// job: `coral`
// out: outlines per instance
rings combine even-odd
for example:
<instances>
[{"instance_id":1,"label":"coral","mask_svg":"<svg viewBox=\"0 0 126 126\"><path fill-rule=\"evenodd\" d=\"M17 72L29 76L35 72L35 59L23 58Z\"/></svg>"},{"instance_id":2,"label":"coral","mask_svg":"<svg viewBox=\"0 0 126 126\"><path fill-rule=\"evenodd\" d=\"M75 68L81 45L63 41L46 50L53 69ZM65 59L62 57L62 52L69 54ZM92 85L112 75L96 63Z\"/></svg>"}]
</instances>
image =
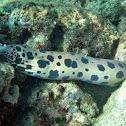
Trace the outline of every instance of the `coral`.
<instances>
[{"instance_id":1,"label":"coral","mask_svg":"<svg viewBox=\"0 0 126 126\"><path fill-rule=\"evenodd\" d=\"M12 104L16 104L18 101L19 93L19 89L18 85L13 85L13 86L9 88L9 92L8 93L3 95L3 100L6 102L8 102Z\"/></svg>"},{"instance_id":2,"label":"coral","mask_svg":"<svg viewBox=\"0 0 126 126\"><path fill-rule=\"evenodd\" d=\"M86 11L76 7L72 8L72 7L67 8L58 6L53 6L51 9L51 4L47 4L46 7L42 4L32 3L28 3L24 5L23 5L21 9L17 8L13 10L9 17L9 27L14 36L21 36L22 33L23 35L24 30L28 30L29 33L30 31L31 36L26 43L28 45L33 47L34 48L39 48L47 50L53 49L66 51L70 51L78 53L87 52L85 53L91 56L106 58L114 56L111 54L113 47L118 39L118 35L116 30L114 26L109 22L107 20L103 20L102 16L99 15L101 14L94 14L91 12L86 12ZM19 31L17 32L14 31Z\"/></svg>"},{"instance_id":3,"label":"coral","mask_svg":"<svg viewBox=\"0 0 126 126\"><path fill-rule=\"evenodd\" d=\"M111 1L105 0L99 0L95 1L92 1L84 8L89 11L90 11L90 9L93 14L97 14L95 13L102 15L102 17L106 18L114 24L117 25L115 24L119 21L119 17L123 14L124 10L124 6L123 8L122 3L123 0L111 0L113 1L109 0Z\"/></svg>"},{"instance_id":4,"label":"coral","mask_svg":"<svg viewBox=\"0 0 126 126\"><path fill-rule=\"evenodd\" d=\"M70 51L78 53L81 53L83 49L88 50L88 55L95 57L103 57L101 58L111 57L113 56L112 53L113 46L115 45L117 40L118 40L118 35L116 30L114 26L109 22L103 19L100 15L96 14L92 14L91 12L87 12L77 9L72 10L74 9L68 8L70 9L63 10L60 12L59 13L59 18L58 18L61 22L63 27L62 28L65 34L64 33L63 39L64 39L61 44L64 51Z\"/></svg>"},{"instance_id":5,"label":"coral","mask_svg":"<svg viewBox=\"0 0 126 126\"><path fill-rule=\"evenodd\" d=\"M7 37L7 35L2 33L2 27L3 29L2 25L3 27L3 22L1 16L0 18L0 41L3 42L4 42L6 37Z\"/></svg>"},{"instance_id":6,"label":"coral","mask_svg":"<svg viewBox=\"0 0 126 126\"><path fill-rule=\"evenodd\" d=\"M3 88L7 86L8 88L10 85L10 81L11 83L12 78L14 78L14 71L13 67L12 67L6 63L3 64L2 62L0 65L0 93L3 89Z\"/></svg>"},{"instance_id":7,"label":"coral","mask_svg":"<svg viewBox=\"0 0 126 126\"><path fill-rule=\"evenodd\" d=\"M13 117L14 108L13 103L16 103L18 99L16 98L18 97L14 97L12 102L11 100L10 102L11 98L6 104L6 101L3 96L8 95L9 95L8 92L11 88L11 82L14 77L14 68L8 64L6 63L0 63L0 121L1 125L5 125L4 121L5 122L8 123Z\"/></svg>"},{"instance_id":8,"label":"coral","mask_svg":"<svg viewBox=\"0 0 126 126\"><path fill-rule=\"evenodd\" d=\"M15 34L15 31L18 31L18 34L21 34L23 29L26 29L33 35L32 40L30 44L33 43L33 45L36 45L40 43L41 46L45 48L44 46L48 44L45 44L50 42L49 40L50 34L51 34L53 29L55 25L55 22L49 10L49 8L45 8L44 6L34 3L28 3L25 5L20 9L17 8L13 10L13 11L9 17L9 27L13 34ZM34 48L37 46L33 46ZM17 32L16 35L17 37ZM39 36L42 35L41 37ZM29 45L29 42L28 43Z\"/></svg>"},{"instance_id":9,"label":"coral","mask_svg":"<svg viewBox=\"0 0 126 126\"><path fill-rule=\"evenodd\" d=\"M16 85L12 85L11 87L11 82L14 77L14 71L13 66L12 68L9 64L3 63L5 64L0 64L0 91L2 100L4 100L4 102L8 102L13 104L17 103L19 95L19 87Z\"/></svg>"},{"instance_id":10,"label":"coral","mask_svg":"<svg viewBox=\"0 0 126 126\"><path fill-rule=\"evenodd\" d=\"M35 35L34 35L30 38L28 40L26 44L30 47L33 47L37 49L42 49L43 50L47 49L51 47L51 44L49 40L47 39L50 39L41 32L39 34Z\"/></svg>"},{"instance_id":11,"label":"coral","mask_svg":"<svg viewBox=\"0 0 126 126\"><path fill-rule=\"evenodd\" d=\"M115 55L115 59L118 60L122 61L126 63L126 25L125 21L126 23L126 18L124 17L122 17L120 22L117 28L118 28L118 33L120 37L118 38L120 38L119 41L117 50Z\"/></svg>"},{"instance_id":12,"label":"coral","mask_svg":"<svg viewBox=\"0 0 126 126\"><path fill-rule=\"evenodd\" d=\"M29 96L24 92L26 96L23 98L28 100L26 101L19 102L18 106L22 106L20 105L24 103L21 102L26 102L24 106L28 106L32 109L26 114L26 112L23 119L20 123L24 123L25 122L34 124L34 123L37 117L38 123L42 121L41 116L46 117L46 120L49 120L53 122L57 123L57 119L60 120L58 124L60 124L62 121L65 124L71 125L71 123L78 124L78 122L81 126L82 124L87 125L91 124L92 122L95 118L94 118L98 113L99 111L96 104L88 93L84 93L73 83L58 83L60 84L52 83L46 83L43 81L39 81L39 85L38 82L34 83L35 88L31 88L29 84L29 87L27 84L27 87L31 93ZM26 110L24 109L26 108L22 108L22 110ZM38 86L36 87L35 85L37 84ZM29 119L25 117L27 117L28 115ZM32 91L32 92L30 91L31 89ZM27 121L24 120L28 119L27 120Z\"/></svg>"}]
</instances>

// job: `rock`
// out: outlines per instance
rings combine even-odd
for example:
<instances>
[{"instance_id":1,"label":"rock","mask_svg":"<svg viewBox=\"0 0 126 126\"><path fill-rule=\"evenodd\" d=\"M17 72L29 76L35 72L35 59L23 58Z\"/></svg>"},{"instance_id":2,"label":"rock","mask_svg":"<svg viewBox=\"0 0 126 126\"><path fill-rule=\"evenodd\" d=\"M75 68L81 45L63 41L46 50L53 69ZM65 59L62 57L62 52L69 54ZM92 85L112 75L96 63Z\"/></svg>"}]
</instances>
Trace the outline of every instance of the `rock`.
<instances>
[{"instance_id":1,"label":"rock","mask_svg":"<svg viewBox=\"0 0 126 126\"><path fill-rule=\"evenodd\" d=\"M95 126L126 126L126 80L125 80L120 87L120 88L113 92L112 94L105 105L104 105L103 109L103 113L98 117L94 125Z\"/></svg>"}]
</instances>

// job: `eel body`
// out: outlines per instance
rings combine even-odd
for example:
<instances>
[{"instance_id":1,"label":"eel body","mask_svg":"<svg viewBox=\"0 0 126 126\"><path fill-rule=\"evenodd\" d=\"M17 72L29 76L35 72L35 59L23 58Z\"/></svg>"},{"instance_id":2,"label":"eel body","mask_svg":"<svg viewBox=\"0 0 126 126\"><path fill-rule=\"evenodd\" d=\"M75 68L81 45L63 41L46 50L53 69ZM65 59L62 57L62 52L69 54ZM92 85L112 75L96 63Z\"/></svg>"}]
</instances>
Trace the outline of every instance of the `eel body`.
<instances>
[{"instance_id":1,"label":"eel body","mask_svg":"<svg viewBox=\"0 0 126 126\"><path fill-rule=\"evenodd\" d=\"M13 44L13 45L0 46L0 54L2 58L9 62L18 70L28 75L44 79L61 80L73 80L71 79L79 80L94 84L111 86L115 86L126 78L126 64L122 62L114 60L89 57L85 56L81 54L77 54L70 52L62 52L46 51L34 49L20 45Z\"/></svg>"}]
</instances>

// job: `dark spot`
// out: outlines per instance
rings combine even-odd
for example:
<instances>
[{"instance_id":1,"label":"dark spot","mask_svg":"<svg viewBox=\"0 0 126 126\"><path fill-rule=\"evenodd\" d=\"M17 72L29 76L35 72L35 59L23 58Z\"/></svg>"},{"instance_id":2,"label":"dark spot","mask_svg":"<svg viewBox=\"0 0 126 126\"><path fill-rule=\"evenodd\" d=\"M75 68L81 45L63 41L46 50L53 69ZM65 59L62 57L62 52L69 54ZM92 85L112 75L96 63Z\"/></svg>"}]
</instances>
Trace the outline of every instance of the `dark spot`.
<instances>
[{"instance_id":1,"label":"dark spot","mask_svg":"<svg viewBox=\"0 0 126 126\"><path fill-rule=\"evenodd\" d=\"M124 66L120 63L118 63L119 67L124 68Z\"/></svg>"},{"instance_id":2,"label":"dark spot","mask_svg":"<svg viewBox=\"0 0 126 126\"><path fill-rule=\"evenodd\" d=\"M25 57L25 53L22 53L22 56Z\"/></svg>"},{"instance_id":3,"label":"dark spot","mask_svg":"<svg viewBox=\"0 0 126 126\"><path fill-rule=\"evenodd\" d=\"M71 59L65 59L64 62L67 67L71 67L72 62Z\"/></svg>"},{"instance_id":4,"label":"dark spot","mask_svg":"<svg viewBox=\"0 0 126 126\"><path fill-rule=\"evenodd\" d=\"M59 75L58 72L60 71L54 70L55 71L51 70L49 74L48 78L52 79L56 79Z\"/></svg>"},{"instance_id":5,"label":"dark spot","mask_svg":"<svg viewBox=\"0 0 126 126\"><path fill-rule=\"evenodd\" d=\"M25 68L21 66L17 66L16 68L21 71L25 71Z\"/></svg>"},{"instance_id":6,"label":"dark spot","mask_svg":"<svg viewBox=\"0 0 126 126\"><path fill-rule=\"evenodd\" d=\"M44 60L38 60L37 63L40 68L45 68L47 64L48 66L49 64L49 62Z\"/></svg>"},{"instance_id":7,"label":"dark spot","mask_svg":"<svg viewBox=\"0 0 126 126\"><path fill-rule=\"evenodd\" d=\"M16 58L15 63L20 64L21 64L22 60L23 59L18 57L20 57L19 54Z\"/></svg>"},{"instance_id":8,"label":"dark spot","mask_svg":"<svg viewBox=\"0 0 126 126\"><path fill-rule=\"evenodd\" d=\"M21 52L21 48L18 46L16 46L17 51Z\"/></svg>"},{"instance_id":9,"label":"dark spot","mask_svg":"<svg viewBox=\"0 0 126 126\"><path fill-rule=\"evenodd\" d=\"M77 64L76 61L73 61L72 64L72 68L77 68Z\"/></svg>"},{"instance_id":10,"label":"dark spot","mask_svg":"<svg viewBox=\"0 0 126 126\"><path fill-rule=\"evenodd\" d=\"M74 74L75 74L75 72L71 73Z\"/></svg>"},{"instance_id":11,"label":"dark spot","mask_svg":"<svg viewBox=\"0 0 126 126\"><path fill-rule=\"evenodd\" d=\"M34 57L32 53L33 52L27 52L27 55L28 59L32 59L30 60L34 59Z\"/></svg>"},{"instance_id":12,"label":"dark spot","mask_svg":"<svg viewBox=\"0 0 126 126\"><path fill-rule=\"evenodd\" d=\"M42 73L45 75L47 73Z\"/></svg>"},{"instance_id":13,"label":"dark spot","mask_svg":"<svg viewBox=\"0 0 126 126\"><path fill-rule=\"evenodd\" d=\"M98 84L104 85L109 83L107 82L102 82Z\"/></svg>"},{"instance_id":14,"label":"dark spot","mask_svg":"<svg viewBox=\"0 0 126 126\"><path fill-rule=\"evenodd\" d=\"M112 63L108 61L107 60L107 64L111 69L115 68L115 65Z\"/></svg>"},{"instance_id":15,"label":"dark spot","mask_svg":"<svg viewBox=\"0 0 126 126\"><path fill-rule=\"evenodd\" d=\"M57 62L57 66L60 66L61 65L60 62Z\"/></svg>"},{"instance_id":16,"label":"dark spot","mask_svg":"<svg viewBox=\"0 0 126 126\"><path fill-rule=\"evenodd\" d=\"M77 68L77 64L76 61L72 61L71 59L65 59L64 62L67 67Z\"/></svg>"},{"instance_id":17,"label":"dark spot","mask_svg":"<svg viewBox=\"0 0 126 126\"><path fill-rule=\"evenodd\" d=\"M60 89L58 90L62 93L60 94L63 94L65 90L65 87L61 85L60 84Z\"/></svg>"},{"instance_id":18,"label":"dark spot","mask_svg":"<svg viewBox=\"0 0 126 126\"><path fill-rule=\"evenodd\" d=\"M51 100L55 99L54 93L55 92L51 91L49 93L49 99Z\"/></svg>"},{"instance_id":19,"label":"dark spot","mask_svg":"<svg viewBox=\"0 0 126 126\"><path fill-rule=\"evenodd\" d=\"M32 69L32 66L30 65L26 65L26 69Z\"/></svg>"},{"instance_id":20,"label":"dark spot","mask_svg":"<svg viewBox=\"0 0 126 126\"><path fill-rule=\"evenodd\" d=\"M42 50L40 50L40 52L45 53L48 51Z\"/></svg>"},{"instance_id":21,"label":"dark spot","mask_svg":"<svg viewBox=\"0 0 126 126\"><path fill-rule=\"evenodd\" d=\"M26 48L28 47L24 46L22 47Z\"/></svg>"},{"instance_id":22,"label":"dark spot","mask_svg":"<svg viewBox=\"0 0 126 126\"><path fill-rule=\"evenodd\" d=\"M87 68L85 68L85 71L89 71L89 69Z\"/></svg>"},{"instance_id":23,"label":"dark spot","mask_svg":"<svg viewBox=\"0 0 126 126\"><path fill-rule=\"evenodd\" d=\"M37 53L34 54L37 56Z\"/></svg>"},{"instance_id":24,"label":"dark spot","mask_svg":"<svg viewBox=\"0 0 126 126\"><path fill-rule=\"evenodd\" d=\"M32 72L26 72L30 75L34 73Z\"/></svg>"},{"instance_id":25,"label":"dark spot","mask_svg":"<svg viewBox=\"0 0 126 126\"><path fill-rule=\"evenodd\" d=\"M118 71L116 74L116 78L121 79L119 78L123 78L124 74L122 71Z\"/></svg>"},{"instance_id":26,"label":"dark spot","mask_svg":"<svg viewBox=\"0 0 126 126\"><path fill-rule=\"evenodd\" d=\"M100 78L96 75L92 75L90 79L92 81L96 81Z\"/></svg>"},{"instance_id":27,"label":"dark spot","mask_svg":"<svg viewBox=\"0 0 126 126\"><path fill-rule=\"evenodd\" d=\"M40 72L42 71L37 71L38 74L42 73Z\"/></svg>"},{"instance_id":28,"label":"dark spot","mask_svg":"<svg viewBox=\"0 0 126 126\"><path fill-rule=\"evenodd\" d=\"M77 77L82 77L83 75L83 73L82 72L78 72Z\"/></svg>"},{"instance_id":29,"label":"dark spot","mask_svg":"<svg viewBox=\"0 0 126 126\"><path fill-rule=\"evenodd\" d=\"M74 55L76 54L72 52L69 54Z\"/></svg>"},{"instance_id":30,"label":"dark spot","mask_svg":"<svg viewBox=\"0 0 126 126\"><path fill-rule=\"evenodd\" d=\"M100 71L104 71L105 69L103 65L99 64L97 66Z\"/></svg>"},{"instance_id":31,"label":"dark spot","mask_svg":"<svg viewBox=\"0 0 126 126\"><path fill-rule=\"evenodd\" d=\"M126 64L124 63L123 63L125 67L126 67Z\"/></svg>"},{"instance_id":32,"label":"dark spot","mask_svg":"<svg viewBox=\"0 0 126 126\"><path fill-rule=\"evenodd\" d=\"M85 82L92 83L92 81L90 80L85 80Z\"/></svg>"},{"instance_id":33,"label":"dark spot","mask_svg":"<svg viewBox=\"0 0 126 126\"><path fill-rule=\"evenodd\" d=\"M60 55L59 54L58 59L62 59L62 56Z\"/></svg>"},{"instance_id":34,"label":"dark spot","mask_svg":"<svg viewBox=\"0 0 126 126\"><path fill-rule=\"evenodd\" d=\"M52 55L48 55L47 58L49 61L53 62L54 61L54 57Z\"/></svg>"},{"instance_id":35,"label":"dark spot","mask_svg":"<svg viewBox=\"0 0 126 126\"><path fill-rule=\"evenodd\" d=\"M89 63L88 60L89 59L87 59L83 57L82 56L81 61L85 64Z\"/></svg>"},{"instance_id":36,"label":"dark spot","mask_svg":"<svg viewBox=\"0 0 126 126\"><path fill-rule=\"evenodd\" d=\"M22 62L20 63L24 65L24 62Z\"/></svg>"},{"instance_id":37,"label":"dark spot","mask_svg":"<svg viewBox=\"0 0 126 126\"><path fill-rule=\"evenodd\" d=\"M45 78L40 75L36 75L34 77L40 78L43 79Z\"/></svg>"},{"instance_id":38,"label":"dark spot","mask_svg":"<svg viewBox=\"0 0 126 126\"><path fill-rule=\"evenodd\" d=\"M64 71L61 72L64 73Z\"/></svg>"},{"instance_id":39,"label":"dark spot","mask_svg":"<svg viewBox=\"0 0 126 126\"><path fill-rule=\"evenodd\" d=\"M17 57L21 57L20 56L17 52Z\"/></svg>"},{"instance_id":40,"label":"dark spot","mask_svg":"<svg viewBox=\"0 0 126 126\"><path fill-rule=\"evenodd\" d=\"M108 79L108 76L104 76L104 79Z\"/></svg>"},{"instance_id":41,"label":"dark spot","mask_svg":"<svg viewBox=\"0 0 126 126\"><path fill-rule=\"evenodd\" d=\"M12 49L14 45L10 45L10 46Z\"/></svg>"},{"instance_id":42,"label":"dark spot","mask_svg":"<svg viewBox=\"0 0 126 126\"><path fill-rule=\"evenodd\" d=\"M15 68L17 68L17 64L13 64L11 65Z\"/></svg>"},{"instance_id":43,"label":"dark spot","mask_svg":"<svg viewBox=\"0 0 126 126\"><path fill-rule=\"evenodd\" d=\"M62 78L63 80L68 79L69 79L69 76L63 76Z\"/></svg>"},{"instance_id":44,"label":"dark spot","mask_svg":"<svg viewBox=\"0 0 126 126\"><path fill-rule=\"evenodd\" d=\"M101 58L92 58L96 60L101 60Z\"/></svg>"},{"instance_id":45,"label":"dark spot","mask_svg":"<svg viewBox=\"0 0 126 126\"><path fill-rule=\"evenodd\" d=\"M21 64L22 58L20 58L16 57L15 63L20 64Z\"/></svg>"}]
</instances>

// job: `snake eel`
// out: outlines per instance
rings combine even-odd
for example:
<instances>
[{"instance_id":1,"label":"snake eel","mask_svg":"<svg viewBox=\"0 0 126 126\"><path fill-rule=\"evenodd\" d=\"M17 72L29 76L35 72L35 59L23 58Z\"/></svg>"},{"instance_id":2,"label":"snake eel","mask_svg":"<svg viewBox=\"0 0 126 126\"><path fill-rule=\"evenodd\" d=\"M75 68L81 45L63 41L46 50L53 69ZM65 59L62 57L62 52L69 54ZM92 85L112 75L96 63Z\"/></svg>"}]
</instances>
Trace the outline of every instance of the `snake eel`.
<instances>
[{"instance_id":1,"label":"snake eel","mask_svg":"<svg viewBox=\"0 0 126 126\"><path fill-rule=\"evenodd\" d=\"M44 79L61 80L73 80L71 79L79 80L94 84L111 86L115 86L121 82L126 78L126 64L120 61L107 59L104 59L89 57L83 55L70 52L63 52L47 51L35 49L21 45L17 44L13 44L9 45L0 45L0 54L1 58L8 62L18 70L25 74L36 77Z\"/></svg>"}]
</instances>

